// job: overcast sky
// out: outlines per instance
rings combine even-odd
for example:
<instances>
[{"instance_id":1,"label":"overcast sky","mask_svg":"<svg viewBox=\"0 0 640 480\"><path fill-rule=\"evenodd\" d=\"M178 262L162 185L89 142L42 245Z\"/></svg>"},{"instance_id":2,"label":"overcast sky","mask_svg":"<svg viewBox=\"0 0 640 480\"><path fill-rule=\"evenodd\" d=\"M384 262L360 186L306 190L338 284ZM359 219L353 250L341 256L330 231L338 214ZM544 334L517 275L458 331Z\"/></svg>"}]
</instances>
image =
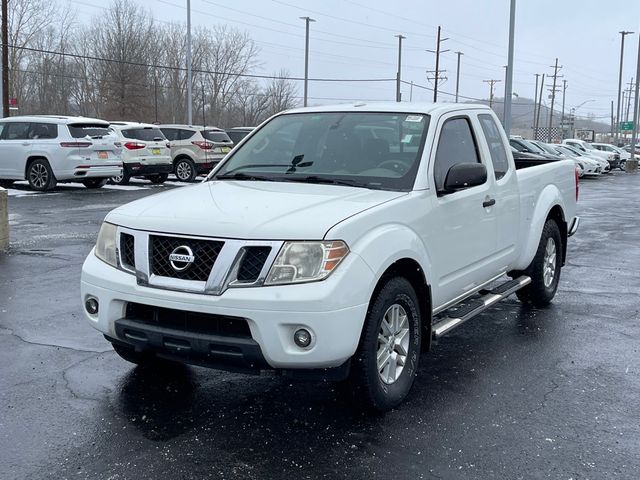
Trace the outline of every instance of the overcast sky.
<instances>
[{"instance_id":1,"label":"overcast sky","mask_svg":"<svg viewBox=\"0 0 640 480\"><path fill-rule=\"evenodd\" d=\"M455 92L456 51L463 51L459 94L475 98L488 98L489 85L482 80L499 79L495 92L498 97L503 97L508 35L509 0L311 0L191 0L193 25L226 24L248 32L260 48L261 73L270 74L284 68L294 76L304 76L304 23L299 17L308 15L317 21L311 24L310 59L310 78L395 79L397 60L397 33L406 36L403 46L403 80L430 87L426 71L434 69L435 55L425 49L435 49L437 25L442 25L443 37L448 37L441 48L451 50L441 55L441 66L448 78L441 87L442 92ZM620 49L620 30L640 31L640 0L517 0L514 86L513 91L519 95L532 98L535 90L535 73L553 74L553 62L557 56L567 85L566 96L567 110L587 102L576 111L582 116L589 112L608 122L611 100L616 100ZM395 100L395 82L375 83L309 83L310 104L342 103L353 100ZM150 11L159 22L186 21L186 0L134 0ZM626 37L623 80L627 83L635 76L638 34ZM81 22L101 13L106 3L99 0L74 1ZM414 87L413 101L432 100L432 92ZM403 100L409 100L410 86L402 85ZM450 100L454 97L442 95L441 100ZM298 89L302 96L302 82Z\"/></svg>"}]
</instances>

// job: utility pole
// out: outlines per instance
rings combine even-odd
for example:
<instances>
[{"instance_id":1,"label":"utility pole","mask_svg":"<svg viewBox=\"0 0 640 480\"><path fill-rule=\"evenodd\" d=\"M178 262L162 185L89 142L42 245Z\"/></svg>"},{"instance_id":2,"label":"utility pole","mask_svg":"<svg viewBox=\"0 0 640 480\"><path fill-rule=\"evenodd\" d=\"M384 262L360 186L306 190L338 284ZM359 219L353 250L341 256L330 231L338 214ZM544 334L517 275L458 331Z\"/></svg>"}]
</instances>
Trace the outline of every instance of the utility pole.
<instances>
[{"instance_id":1,"label":"utility pole","mask_svg":"<svg viewBox=\"0 0 640 480\"><path fill-rule=\"evenodd\" d=\"M503 125L508 138L510 134L511 122L512 83L513 77L514 49L515 19L515 12L516 4L515 0L511 0L510 5L509 37L508 52L508 62L506 75L504 115Z\"/></svg>"},{"instance_id":2,"label":"utility pole","mask_svg":"<svg viewBox=\"0 0 640 480\"><path fill-rule=\"evenodd\" d=\"M630 82L629 83L629 88L627 92L627 104L626 108L625 121L629 121L629 115L631 99L634 83L634 78L632 77Z\"/></svg>"},{"instance_id":3,"label":"utility pole","mask_svg":"<svg viewBox=\"0 0 640 480\"><path fill-rule=\"evenodd\" d=\"M154 70L154 103L155 119L155 123L158 124L158 96L157 75L157 71Z\"/></svg>"},{"instance_id":4,"label":"utility pole","mask_svg":"<svg viewBox=\"0 0 640 480\"><path fill-rule=\"evenodd\" d=\"M616 138L616 142L619 138L620 130L620 120L621 98L622 81L623 67L624 43L626 34L627 35L633 34L635 32L627 31L620 31L621 37L620 63L619 70L618 94L617 95L617 114L616 119L617 119Z\"/></svg>"},{"instance_id":5,"label":"utility pole","mask_svg":"<svg viewBox=\"0 0 640 480\"><path fill-rule=\"evenodd\" d=\"M535 132L536 124L537 100L538 96L538 83L540 74L535 74L536 79L535 86L534 102L533 109L533 118L532 127Z\"/></svg>"},{"instance_id":6,"label":"utility pole","mask_svg":"<svg viewBox=\"0 0 640 480\"><path fill-rule=\"evenodd\" d=\"M304 95L303 106L307 107L308 101L308 74L309 52L309 31L310 23L316 21L308 16L306 17L298 17L301 19L305 20L306 33L305 34L305 63L304 86Z\"/></svg>"},{"instance_id":7,"label":"utility pole","mask_svg":"<svg viewBox=\"0 0 640 480\"><path fill-rule=\"evenodd\" d=\"M1 59L2 57L1 66L1 80L2 86L1 91L2 117L8 117L10 113L9 110L9 81L8 48L8 0L2 0L2 23L1 28L2 46Z\"/></svg>"},{"instance_id":8,"label":"utility pole","mask_svg":"<svg viewBox=\"0 0 640 480\"><path fill-rule=\"evenodd\" d=\"M534 139L538 139L539 124L540 118L540 114L542 103L542 97L544 89L545 75L546 74L542 74L540 91L539 94L538 106L537 111L537 115L535 123L534 135Z\"/></svg>"},{"instance_id":9,"label":"utility pole","mask_svg":"<svg viewBox=\"0 0 640 480\"><path fill-rule=\"evenodd\" d=\"M206 127L205 105L205 91L204 82L203 79L201 83L202 103L202 123L203 127Z\"/></svg>"},{"instance_id":10,"label":"utility pole","mask_svg":"<svg viewBox=\"0 0 640 480\"><path fill-rule=\"evenodd\" d=\"M614 126L615 122L614 117L614 102L615 101L611 100L611 119L610 134L612 138L614 135Z\"/></svg>"},{"instance_id":11,"label":"utility pole","mask_svg":"<svg viewBox=\"0 0 640 480\"><path fill-rule=\"evenodd\" d=\"M441 26L438 26L437 31L436 51L430 50L426 50L431 53L435 53L436 57L435 63L434 82L434 90L433 103L437 102L438 88L438 81L440 80L439 59L441 53L447 52L450 50L441 50L441 43L449 39L447 38L441 38Z\"/></svg>"},{"instance_id":12,"label":"utility pole","mask_svg":"<svg viewBox=\"0 0 640 480\"><path fill-rule=\"evenodd\" d=\"M549 118L549 122L547 139L548 143L551 143L552 138L551 129L552 131L553 112L556 90L556 84L558 76L558 70L563 67L558 65L558 59L556 58L555 62L553 80L553 86L551 90L551 108Z\"/></svg>"},{"instance_id":13,"label":"utility pole","mask_svg":"<svg viewBox=\"0 0 640 480\"><path fill-rule=\"evenodd\" d=\"M564 124L565 126L565 100L567 85L567 80L563 80L563 88L562 103L561 124L561 140L564 140L565 136L564 133L565 129Z\"/></svg>"},{"instance_id":14,"label":"utility pole","mask_svg":"<svg viewBox=\"0 0 640 480\"><path fill-rule=\"evenodd\" d=\"M410 88L410 102L412 102L412 98L413 88L414 83L415 82L411 81Z\"/></svg>"},{"instance_id":15,"label":"utility pole","mask_svg":"<svg viewBox=\"0 0 640 480\"><path fill-rule=\"evenodd\" d=\"M636 79L634 100L633 124L631 150L631 158L626 163L626 172L636 172L638 167L638 162L635 156L635 152L637 140L638 126L638 107L639 97L640 75L640 34L639 37L639 42L637 64Z\"/></svg>"},{"instance_id":16,"label":"utility pole","mask_svg":"<svg viewBox=\"0 0 640 480\"><path fill-rule=\"evenodd\" d=\"M193 122L193 115L192 106L193 102L192 81L192 59L191 36L191 4L190 0L187 0L187 53L186 57L187 69L187 123L192 126Z\"/></svg>"},{"instance_id":17,"label":"utility pole","mask_svg":"<svg viewBox=\"0 0 640 480\"><path fill-rule=\"evenodd\" d=\"M488 83L490 86L490 90L489 105L491 109L492 107L493 100L494 94L494 85L497 83L501 82L501 80L493 79L489 79L491 80L483 80L484 83Z\"/></svg>"},{"instance_id":18,"label":"utility pole","mask_svg":"<svg viewBox=\"0 0 640 480\"><path fill-rule=\"evenodd\" d=\"M461 57L463 54L463 52L458 51L456 52L455 52L457 56L457 60L456 79L455 100L455 103L458 103L459 95L459 91L460 69L460 61Z\"/></svg>"},{"instance_id":19,"label":"utility pole","mask_svg":"<svg viewBox=\"0 0 640 480\"><path fill-rule=\"evenodd\" d=\"M398 39L398 64L397 71L396 94L396 102L401 102L401 68L402 46L402 40L406 38L403 35L399 34L394 36ZM306 99L306 94L305 97Z\"/></svg>"}]
</instances>

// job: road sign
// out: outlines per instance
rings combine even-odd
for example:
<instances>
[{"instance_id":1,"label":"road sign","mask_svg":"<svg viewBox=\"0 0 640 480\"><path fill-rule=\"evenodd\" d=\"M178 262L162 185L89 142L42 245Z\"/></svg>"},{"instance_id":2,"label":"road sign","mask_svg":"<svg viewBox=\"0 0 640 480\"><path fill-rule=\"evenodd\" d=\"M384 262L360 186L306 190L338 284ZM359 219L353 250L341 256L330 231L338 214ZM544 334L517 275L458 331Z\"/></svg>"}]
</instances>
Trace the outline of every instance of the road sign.
<instances>
[{"instance_id":1,"label":"road sign","mask_svg":"<svg viewBox=\"0 0 640 480\"><path fill-rule=\"evenodd\" d=\"M629 122L621 122L620 126L622 131L629 131L633 130L633 122L631 121Z\"/></svg>"}]
</instances>

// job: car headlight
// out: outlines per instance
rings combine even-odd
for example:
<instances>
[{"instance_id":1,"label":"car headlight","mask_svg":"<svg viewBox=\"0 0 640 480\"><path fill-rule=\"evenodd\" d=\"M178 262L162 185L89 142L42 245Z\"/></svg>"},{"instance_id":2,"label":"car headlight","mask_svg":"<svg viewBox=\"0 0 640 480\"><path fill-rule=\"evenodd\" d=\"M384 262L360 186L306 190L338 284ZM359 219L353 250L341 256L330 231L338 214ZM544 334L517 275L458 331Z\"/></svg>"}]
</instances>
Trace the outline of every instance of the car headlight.
<instances>
[{"instance_id":1,"label":"car headlight","mask_svg":"<svg viewBox=\"0 0 640 480\"><path fill-rule=\"evenodd\" d=\"M107 222L103 222L100 229L95 248L95 254L97 258L114 267L118 267L116 248L116 238L117 226Z\"/></svg>"},{"instance_id":2,"label":"car headlight","mask_svg":"<svg viewBox=\"0 0 640 480\"><path fill-rule=\"evenodd\" d=\"M322 280L330 275L347 255L349 250L346 244L341 241L318 241L308 242L290 241L284 243L273 264L267 276L265 285L273 285L299 283Z\"/></svg>"}]
</instances>

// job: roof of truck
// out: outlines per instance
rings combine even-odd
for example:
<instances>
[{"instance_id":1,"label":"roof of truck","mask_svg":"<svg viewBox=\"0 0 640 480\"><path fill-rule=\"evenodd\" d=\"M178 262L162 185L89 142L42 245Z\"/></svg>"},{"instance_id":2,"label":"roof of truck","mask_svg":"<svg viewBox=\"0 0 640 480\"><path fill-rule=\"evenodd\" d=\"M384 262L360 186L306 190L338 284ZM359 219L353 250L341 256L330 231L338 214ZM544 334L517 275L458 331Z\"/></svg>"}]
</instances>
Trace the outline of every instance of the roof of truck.
<instances>
[{"instance_id":1,"label":"roof of truck","mask_svg":"<svg viewBox=\"0 0 640 480\"><path fill-rule=\"evenodd\" d=\"M378 102L372 103L360 102L356 103L297 108L286 111L286 113L341 112L382 112L426 114L441 114L453 111L474 110L482 110L491 111L487 105L472 103L453 103L411 102L393 102Z\"/></svg>"}]
</instances>

